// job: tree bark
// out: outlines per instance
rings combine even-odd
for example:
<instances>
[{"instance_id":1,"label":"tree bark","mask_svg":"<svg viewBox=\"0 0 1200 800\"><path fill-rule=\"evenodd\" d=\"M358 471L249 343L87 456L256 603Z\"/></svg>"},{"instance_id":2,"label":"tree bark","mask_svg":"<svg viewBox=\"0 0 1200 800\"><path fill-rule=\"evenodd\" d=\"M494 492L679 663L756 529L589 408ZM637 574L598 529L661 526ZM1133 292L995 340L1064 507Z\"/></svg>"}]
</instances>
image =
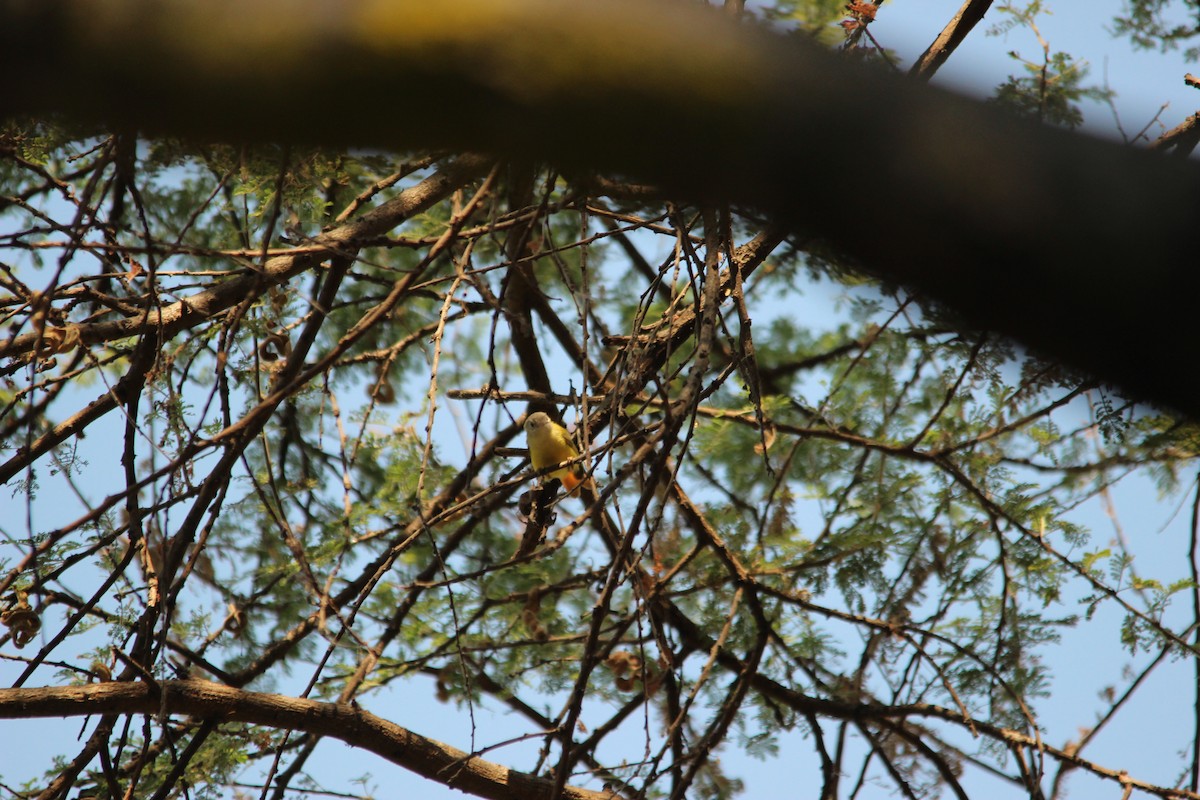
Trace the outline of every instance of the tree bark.
<instances>
[{"instance_id":1,"label":"tree bark","mask_svg":"<svg viewBox=\"0 0 1200 800\"><path fill-rule=\"evenodd\" d=\"M329 703L265 693L249 692L202 680L176 680L151 684L140 682L113 682L81 686L28 689L0 689L0 718L66 717L92 715L186 715L207 720L248 723L329 736L366 750L436 782L481 797L496 800L534 800L551 797L555 782L538 776L515 771L418 734L365 711L354 704ZM567 800L614 800L619 795L566 786L561 796Z\"/></svg>"},{"instance_id":2,"label":"tree bark","mask_svg":"<svg viewBox=\"0 0 1200 800\"><path fill-rule=\"evenodd\" d=\"M875 276L906 285L955 309L967 326L1010 334L1031 348L1151 400L1200 417L1200 327L1191 323L1200 289L1200 166L1076 134L1024 124L994 108L867 67L811 46L732 23L727 16L675 4L564 4L547 0L469 0L449 6L370 0L349 4L315 0L263 0L250 6L226 0L181 0L166 7L147 0L114 0L103 5L68 0L11 7L0 16L0 69L12 77L0 113L63 113L143 131L232 140L281 140L364 146L478 149L552 161L567 169L613 171L655 182L677 198L738 203L766 212L794 232L819 235Z\"/></svg>"}]
</instances>

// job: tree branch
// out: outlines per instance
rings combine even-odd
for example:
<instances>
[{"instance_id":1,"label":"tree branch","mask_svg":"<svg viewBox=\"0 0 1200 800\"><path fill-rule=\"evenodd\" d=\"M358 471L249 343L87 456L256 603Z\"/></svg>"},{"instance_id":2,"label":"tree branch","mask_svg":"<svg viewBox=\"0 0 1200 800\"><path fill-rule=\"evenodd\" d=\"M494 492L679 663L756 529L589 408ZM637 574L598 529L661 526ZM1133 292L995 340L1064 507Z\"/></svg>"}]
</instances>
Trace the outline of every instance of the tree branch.
<instances>
[{"instance_id":1,"label":"tree branch","mask_svg":"<svg viewBox=\"0 0 1200 800\"><path fill-rule=\"evenodd\" d=\"M104 714L187 715L207 720L258 724L333 737L353 746L364 749L438 783L481 797L496 800L533 800L550 797L554 782L540 777L511 770L499 764L479 758L413 732L350 704L335 704L240 690L200 680L164 681L155 686L140 682L112 682L82 686L27 689L0 689L0 718L65 717ZM612 800L618 795L567 786L561 795L568 800Z\"/></svg>"},{"instance_id":2,"label":"tree branch","mask_svg":"<svg viewBox=\"0 0 1200 800\"><path fill-rule=\"evenodd\" d=\"M721 15L672 4L625 2L569 6L547 0L466 0L452 8L369 0L349 5L318 0L267 0L254 4L185 0L166 9L146 0L114 0L103 5L68 0L51 4L24 4L0 16L0 69L23 76L5 95L6 114L59 112L189 136L398 147L473 148L553 160L564 168L604 168L658 183L679 197L757 205L796 231L815 232L880 276L912 286L958 310L972 327L996 330L1148 399L1200 416L1200 373L1177 368L1200 353L1200 329L1189 323L1200 284L1193 257L1200 249L1200 168L1100 140L1029 125L988 106L871 70L809 45L737 26ZM865 202L878 209L867 230L852 210ZM378 102L403 87L404 102ZM262 113L262 97L273 97L271 114ZM265 58L228 57L255 50Z\"/></svg>"},{"instance_id":3,"label":"tree branch","mask_svg":"<svg viewBox=\"0 0 1200 800\"><path fill-rule=\"evenodd\" d=\"M965 0L963 5L938 36L922 54L911 67L909 75L922 80L929 80L983 17L992 4L993 0Z\"/></svg>"},{"instance_id":4,"label":"tree branch","mask_svg":"<svg viewBox=\"0 0 1200 800\"><path fill-rule=\"evenodd\" d=\"M327 260L356 250L369 240L382 235L413 215L427 209L485 168L489 161L481 156L465 156L416 185L402 191L378 208L322 234L296 252L270 257L263 266L250 269L248 274L223 281L210 288L199 291L165 307L123 320L73 326L79 344L88 345L130 337L148 329L155 330L162 341L167 341L183 330L205 321L269 287L283 282ZM0 341L0 357L9 357L35 351L45 336L37 331Z\"/></svg>"}]
</instances>

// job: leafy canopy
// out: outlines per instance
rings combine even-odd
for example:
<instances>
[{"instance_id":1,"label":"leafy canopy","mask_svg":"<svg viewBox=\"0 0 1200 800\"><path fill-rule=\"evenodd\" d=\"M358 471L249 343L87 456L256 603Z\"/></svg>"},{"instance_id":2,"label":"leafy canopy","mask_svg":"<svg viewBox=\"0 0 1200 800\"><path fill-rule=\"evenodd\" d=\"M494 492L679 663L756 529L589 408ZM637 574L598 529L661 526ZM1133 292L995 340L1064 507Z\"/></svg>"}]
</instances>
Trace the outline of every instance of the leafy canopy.
<instances>
[{"instance_id":1,"label":"leafy canopy","mask_svg":"<svg viewBox=\"0 0 1200 800\"><path fill-rule=\"evenodd\" d=\"M609 175L559 171L551 164L440 153L378 153L153 139L44 119L6 121L0 139L0 310L5 328L0 449L6 483L3 672L12 687L144 684L164 693L131 710L94 695L85 737L6 792L13 797L226 796L244 786L306 793L320 788L319 743L336 738L367 748L333 711L284 724L248 693L204 699L188 678L368 710L418 734L443 713L463 723L459 748L542 778L541 788L653 797L733 797L746 777L735 752L769 760L798 737L814 760L803 793L853 797L869 781L903 796L976 793L998 774L1021 796L1056 790L1070 769L1104 782L1131 765L1093 763L1081 751L1124 701L1112 688L1094 729L1043 734L1059 644L1080 627L1116 619L1103 659L1130 659L1129 692L1165 658L1194 659L1191 575L1143 575L1126 539L1108 544L1080 523L1080 511L1107 502L1121 482L1150 478L1165 496L1189 488L1199 441L1195 426L1136 405L1093 381L959 323L952 311L862 275L817 239L791 239L745 210L692 205ZM1037 3L998 6L999 30L1031 31L1043 51L995 91L995 102L1049 125L1078 126L1083 100L1111 98L1086 82L1086 67L1041 38ZM756 21L824 42L890 70L898 63L869 32L877 16L904 10L870 3L788 2L754 12ZM578 436L600 493L567 499L529 473L518 422L528 410L560 411ZM1164 47L1195 32L1160 22L1161 3L1133 3L1116 28ZM439 767L434 746L395 755L374 751L453 789L468 778ZM478 777L473 793L506 797L505 781ZM1147 790L1167 797L1175 775L1147 777Z\"/></svg>"}]
</instances>

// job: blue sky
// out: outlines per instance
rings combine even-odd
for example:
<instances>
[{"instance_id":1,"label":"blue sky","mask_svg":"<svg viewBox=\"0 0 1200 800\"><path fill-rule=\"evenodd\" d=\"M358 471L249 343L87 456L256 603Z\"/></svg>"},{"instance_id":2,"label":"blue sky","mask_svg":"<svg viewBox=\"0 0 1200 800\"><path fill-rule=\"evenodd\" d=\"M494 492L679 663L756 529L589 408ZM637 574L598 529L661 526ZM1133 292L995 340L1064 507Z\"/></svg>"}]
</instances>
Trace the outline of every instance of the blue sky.
<instances>
[{"instance_id":1,"label":"blue sky","mask_svg":"<svg viewBox=\"0 0 1200 800\"><path fill-rule=\"evenodd\" d=\"M1049 0L1049 12L1038 17L1037 25L1053 51L1063 51L1090 64L1089 83L1112 88L1118 93L1115 101L1124 129L1131 135L1151 121L1164 103L1170 104L1161 119L1169 130L1200 107L1200 92L1183 84L1184 73L1197 68L1186 63L1180 52L1162 53L1133 50L1127 39L1110 37L1111 20L1122 11L1124 0ZM976 96L988 96L1018 65L1007 53L1015 51L1028 60L1040 60L1041 47L1032 31L1020 27L1000 36L986 36L982 34L1005 17L996 10L1005 3L998 2L940 71L936 83ZM898 52L907 65L920 54L961 5L961 0L890 0L881 7L871 31L881 44ZM1117 135L1112 113L1105 106L1089 104L1085 112L1085 128L1099 135Z\"/></svg>"}]
</instances>

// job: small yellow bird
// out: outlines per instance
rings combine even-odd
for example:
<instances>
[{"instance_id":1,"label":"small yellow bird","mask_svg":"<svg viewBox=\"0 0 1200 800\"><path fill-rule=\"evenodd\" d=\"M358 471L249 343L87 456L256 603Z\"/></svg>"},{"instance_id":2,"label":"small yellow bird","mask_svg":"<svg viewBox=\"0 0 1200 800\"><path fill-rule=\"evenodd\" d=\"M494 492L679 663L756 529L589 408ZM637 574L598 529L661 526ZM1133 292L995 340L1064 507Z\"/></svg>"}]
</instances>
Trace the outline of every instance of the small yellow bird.
<instances>
[{"instance_id":1,"label":"small yellow bird","mask_svg":"<svg viewBox=\"0 0 1200 800\"><path fill-rule=\"evenodd\" d=\"M566 429L555 422L544 412L536 412L528 416L524 424L532 467L539 472L555 465L579 457L579 452ZM570 495L577 495L580 486L587 481L586 470L581 462L550 472L546 477L559 479Z\"/></svg>"}]
</instances>

